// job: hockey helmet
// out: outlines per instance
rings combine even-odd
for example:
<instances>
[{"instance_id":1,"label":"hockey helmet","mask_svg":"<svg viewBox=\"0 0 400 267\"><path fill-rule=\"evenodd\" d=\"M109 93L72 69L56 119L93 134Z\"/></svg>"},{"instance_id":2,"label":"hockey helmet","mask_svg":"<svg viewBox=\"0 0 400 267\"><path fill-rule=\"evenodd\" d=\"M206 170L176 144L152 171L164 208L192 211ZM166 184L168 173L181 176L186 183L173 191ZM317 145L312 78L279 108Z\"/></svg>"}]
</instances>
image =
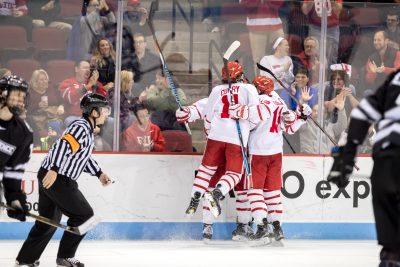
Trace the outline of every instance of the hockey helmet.
<instances>
[{"instance_id":1,"label":"hockey helmet","mask_svg":"<svg viewBox=\"0 0 400 267\"><path fill-rule=\"evenodd\" d=\"M231 80L235 81L242 76L243 72L243 70L242 65L237 62L233 61L227 63L228 70L229 76ZM225 65L222 68L222 80L227 80Z\"/></svg>"},{"instance_id":2,"label":"hockey helmet","mask_svg":"<svg viewBox=\"0 0 400 267\"><path fill-rule=\"evenodd\" d=\"M260 95L261 94L270 94L274 89L274 82L270 78L263 76L256 76L253 81L253 84L257 89Z\"/></svg>"},{"instance_id":3,"label":"hockey helmet","mask_svg":"<svg viewBox=\"0 0 400 267\"><path fill-rule=\"evenodd\" d=\"M82 111L83 115L87 115L89 116L93 110L94 108L99 114L101 113L100 108L104 107L109 108L108 102L106 98L102 95L94 93L90 93L85 95L82 99L80 103L80 107Z\"/></svg>"},{"instance_id":4,"label":"hockey helmet","mask_svg":"<svg viewBox=\"0 0 400 267\"><path fill-rule=\"evenodd\" d=\"M18 76L14 75L10 76L5 76L0 79L0 90L3 94L3 92L8 92L12 90L17 90L22 91L26 93L28 93L28 83L23 79Z\"/></svg>"}]
</instances>

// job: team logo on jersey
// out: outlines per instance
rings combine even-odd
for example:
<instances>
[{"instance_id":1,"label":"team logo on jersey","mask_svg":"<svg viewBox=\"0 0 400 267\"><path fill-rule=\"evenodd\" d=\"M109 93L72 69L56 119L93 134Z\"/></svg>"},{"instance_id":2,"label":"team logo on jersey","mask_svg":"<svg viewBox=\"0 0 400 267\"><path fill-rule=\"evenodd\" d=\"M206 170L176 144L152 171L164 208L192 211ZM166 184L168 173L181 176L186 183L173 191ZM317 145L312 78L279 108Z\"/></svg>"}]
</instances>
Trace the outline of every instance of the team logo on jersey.
<instances>
[{"instance_id":1,"label":"team logo on jersey","mask_svg":"<svg viewBox=\"0 0 400 267\"><path fill-rule=\"evenodd\" d=\"M0 141L0 151L6 154L11 156L15 151L16 149L16 147L1 140Z\"/></svg>"}]
</instances>

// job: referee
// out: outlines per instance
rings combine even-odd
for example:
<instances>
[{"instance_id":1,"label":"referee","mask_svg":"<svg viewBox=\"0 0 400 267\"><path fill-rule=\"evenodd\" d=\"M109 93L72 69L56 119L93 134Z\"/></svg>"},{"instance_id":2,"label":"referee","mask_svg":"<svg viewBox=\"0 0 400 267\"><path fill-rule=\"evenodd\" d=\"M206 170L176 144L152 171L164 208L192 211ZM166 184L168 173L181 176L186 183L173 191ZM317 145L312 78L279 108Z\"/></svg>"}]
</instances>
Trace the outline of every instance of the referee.
<instances>
[{"instance_id":1,"label":"referee","mask_svg":"<svg viewBox=\"0 0 400 267\"><path fill-rule=\"evenodd\" d=\"M353 170L355 157L358 145L362 144L365 137L371 124L376 123L378 129L373 148L373 154L374 164L371 176L372 200L377 232L378 242L383 247L380 253L380 258L381 262L379 267L395 267L400 266L400 70L389 76L383 85L373 94L362 100L357 108L352 111L347 140L347 144L343 147L339 148L339 153L334 156L334 163L328 177L328 181L334 183L341 188L348 186L349 178Z\"/></svg>"},{"instance_id":2,"label":"referee","mask_svg":"<svg viewBox=\"0 0 400 267\"><path fill-rule=\"evenodd\" d=\"M55 142L42 164L38 172L39 188L39 214L43 216L59 222L63 214L69 217L67 225L73 227L78 227L85 223L94 220L94 214L92 208L78 188L77 180L83 171L97 177L104 186L110 184L110 179L101 169L91 155L94 146L93 135L93 129L97 126L103 124L110 112L106 98L97 94L87 94L82 99L80 104L83 114L82 118L75 121L65 130L62 137ZM17 257L15 266L38 266L39 259L57 228L36 221L21 249ZM61 239L56 262L57 266L81 267L85 265L74 258L77 249L84 235L76 235L65 231Z\"/></svg>"}]
</instances>

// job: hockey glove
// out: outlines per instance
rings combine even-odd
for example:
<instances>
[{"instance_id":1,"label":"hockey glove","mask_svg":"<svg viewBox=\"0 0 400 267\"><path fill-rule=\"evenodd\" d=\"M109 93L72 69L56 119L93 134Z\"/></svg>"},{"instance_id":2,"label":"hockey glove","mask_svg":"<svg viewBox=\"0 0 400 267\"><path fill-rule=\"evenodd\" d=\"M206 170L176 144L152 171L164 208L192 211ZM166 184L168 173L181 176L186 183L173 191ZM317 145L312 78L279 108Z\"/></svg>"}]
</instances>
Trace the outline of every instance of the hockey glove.
<instances>
[{"instance_id":1,"label":"hockey glove","mask_svg":"<svg viewBox=\"0 0 400 267\"><path fill-rule=\"evenodd\" d=\"M312 114L312 110L310 106L306 104L302 104L297 106L296 113L299 118L303 120L307 120L308 116L310 116Z\"/></svg>"},{"instance_id":2,"label":"hockey glove","mask_svg":"<svg viewBox=\"0 0 400 267\"><path fill-rule=\"evenodd\" d=\"M285 127L289 127L293 125L295 121L297 116L295 112L290 110L288 110L284 112L282 117Z\"/></svg>"},{"instance_id":3,"label":"hockey glove","mask_svg":"<svg viewBox=\"0 0 400 267\"><path fill-rule=\"evenodd\" d=\"M234 104L229 107L229 114L232 119L242 119L247 120L249 117L249 107L246 105L238 104Z\"/></svg>"},{"instance_id":4,"label":"hockey glove","mask_svg":"<svg viewBox=\"0 0 400 267\"><path fill-rule=\"evenodd\" d=\"M357 150L357 146L353 145L347 145L343 147L338 147L335 151L333 150L332 155L334 159L334 164L333 162L332 168L328 176L327 180L332 183L336 184L340 188L345 188L349 183L349 178L353 171L353 168L355 164L355 160L354 160Z\"/></svg>"},{"instance_id":5,"label":"hockey glove","mask_svg":"<svg viewBox=\"0 0 400 267\"><path fill-rule=\"evenodd\" d=\"M8 195L8 199L7 203L12 209L7 209L7 215L11 218L18 219L16 220L22 221L26 221L26 215L29 213L28 208L26 204L26 195L23 193L13 193Z\"/></svg>"},{"instance_id":6,"label":"hockey glove","mask_svg":"<svg viewBox=\"0 0 400 267\"><path fill-rule=\"evenodd\" d=\"M176 112L176 117L178 122L180 123L184 123L188 121L190 117L190 111L189 107L183 107L183 108L181 111L179 108Z\"/></svg>"}]
</instances>

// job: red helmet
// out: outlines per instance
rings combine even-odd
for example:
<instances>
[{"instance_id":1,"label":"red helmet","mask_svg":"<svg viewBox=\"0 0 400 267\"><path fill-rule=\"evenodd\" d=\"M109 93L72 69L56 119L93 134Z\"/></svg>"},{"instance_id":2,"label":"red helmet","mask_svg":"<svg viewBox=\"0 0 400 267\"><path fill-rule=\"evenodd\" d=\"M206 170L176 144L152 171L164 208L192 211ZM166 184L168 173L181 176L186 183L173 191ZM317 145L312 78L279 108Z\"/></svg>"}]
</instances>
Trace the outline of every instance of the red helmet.
<instances>
[{"instance_id":1,"label":"red helmet","mask_svg":"<svg viewBox=\"0 0 400 267\"><path fill-rule=\"evenodd\" d=\"M274 82L270 78L263 76L256 76L253 81L253 85L256 87L260 94L267 94L271 93L274 89Z\"/></svg>"},{"instance_id":2,"label":"red helmet","mask_svg":"<svg viewBox=\"0 0 400 267\"><path fill-rule=\"evenodd\" d=\"M243 73L243 69L241 65L237 62L233 61L227 63L229 75L231 80L237 80ZM222 78L223 80L227 80L227 79L225 67L224 65L222 68Z\"/></svg>"}]
</instances>

